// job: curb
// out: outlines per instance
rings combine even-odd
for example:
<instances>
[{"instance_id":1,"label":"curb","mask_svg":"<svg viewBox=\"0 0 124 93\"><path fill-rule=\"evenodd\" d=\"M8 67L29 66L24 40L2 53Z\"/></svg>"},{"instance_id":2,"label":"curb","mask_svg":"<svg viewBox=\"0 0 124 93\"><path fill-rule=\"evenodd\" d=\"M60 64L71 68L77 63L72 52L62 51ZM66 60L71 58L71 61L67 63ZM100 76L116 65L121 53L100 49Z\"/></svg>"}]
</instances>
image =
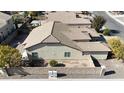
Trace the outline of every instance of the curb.
<instances>
[{"instance_id":1,"label":"curb","mask_svg":"<svg viewBox=\"0 0 124 93\"><path fill-rule=\"evenodd\" d=\"M106 14L113 19L120 24L124 26L124 22L121 21L112 15L107 11L105 11Z\"/></svg>"}]
</instances>

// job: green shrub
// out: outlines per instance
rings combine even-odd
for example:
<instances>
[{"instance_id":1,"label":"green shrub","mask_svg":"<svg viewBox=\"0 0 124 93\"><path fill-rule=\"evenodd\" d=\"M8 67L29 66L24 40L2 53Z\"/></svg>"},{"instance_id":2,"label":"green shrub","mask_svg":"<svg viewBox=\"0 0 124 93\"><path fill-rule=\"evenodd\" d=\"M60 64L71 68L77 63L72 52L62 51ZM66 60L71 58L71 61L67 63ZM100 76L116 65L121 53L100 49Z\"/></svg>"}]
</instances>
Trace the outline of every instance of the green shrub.
<instances>
[{"instance_id":1,"label":"green shrub","mask_svg":"<svg viewBox=\"0 0 124 93\"><path fill-rule=\"evenodd\" d=\"M58 62L56 60L52 60L49 62L50 66L54 67L57 66Z\"/></svg>"},{"instance_id":2,"label":"green shrub","mask_svg":"<svg viewBox=\"0 0 124 93\"><path fill-rule=\"evenodd\" d=\"M104 28L103 34L109 36L110 34L110 29L106 28L105 30Z\"/></svg>"}]
</instances>

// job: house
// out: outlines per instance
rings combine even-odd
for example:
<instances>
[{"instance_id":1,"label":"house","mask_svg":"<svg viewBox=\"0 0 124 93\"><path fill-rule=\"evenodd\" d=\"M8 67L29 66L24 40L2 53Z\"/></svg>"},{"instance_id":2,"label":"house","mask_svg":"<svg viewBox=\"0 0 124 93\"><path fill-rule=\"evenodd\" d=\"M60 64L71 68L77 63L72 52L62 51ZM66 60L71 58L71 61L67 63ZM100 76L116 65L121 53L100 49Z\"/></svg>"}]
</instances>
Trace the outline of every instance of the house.
<instances>
[{"instance_id":1,"label":"house","mask_svg":"<svg viewBox=\"0 0 124 93\"><path fill-rule=\"evenodd\" d=\"M13 22L12 16L9 15L4 13L0 12L0 42L4 41L7 37L11 35L15 28Z\"/></svg>"},{"instance_id":2,"label":"house","mask_svg":"<svg viewBox=\"0 0 124 93\"><path fill-rule=\"evenodd\" d=\"M32 55L32 59L41 59L46 60L50 59L61 60L79 60L83 59L83 56L86 55L90 55L98 59L107 59L108 52L111 51L107 46L99 42L98 43L94 43L89 41L91 39L89 35L88 37L88 34L80 33L80 35L75 33L75 35L69 28L71 27L67 25L60 22L54 21L49 21L41 26L34 28L26 39L23 43L24 49ZM84 37L86 37L87 42L85 41L84 43Z\"/></svg>"},{"instance_id":3,"label":"house","mask_svg":"<svg viewBox=\"0 0 124 93\"><path fill-rule=\"evenodd\" d=\"M61 21L61 22L66 24L72 27L80 27L78 28L85 26L90 26L91 24L90 20L89 20L87 15L87 17L85 16L84 18L83 14L78 14L77 12L71 11L56 11L52 12L47 12L46 17L47 15L48 20L47 18L47 21Z\"/></svg>"}]
</instances>

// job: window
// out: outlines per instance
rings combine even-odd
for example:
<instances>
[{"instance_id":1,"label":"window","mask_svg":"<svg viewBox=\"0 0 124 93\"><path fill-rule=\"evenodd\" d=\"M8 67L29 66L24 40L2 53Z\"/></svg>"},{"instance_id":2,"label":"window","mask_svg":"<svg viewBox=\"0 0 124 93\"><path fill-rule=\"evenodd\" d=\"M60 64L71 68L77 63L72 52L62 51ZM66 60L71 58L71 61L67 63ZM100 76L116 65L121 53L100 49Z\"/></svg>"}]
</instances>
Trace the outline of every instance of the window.
<instances>
[{"instance_id":1,"label":"window","mask_svg":"<svg viewBox=\"0 0 124 93\"><path fill-rule=\"evenodd\" d=\"M33 52L32 55L32 57L37 58L38 58L38 53L37 52Z\"/></svg>"},{"instance_id":2,"label":"window","mask_svg":"<svg viewBox=\"0 0 124 93\"><path fill-rule=\"evenodd\" d=\"M64 55L64 57L70 57L71 55L71 53L69 52L65 52Z\"/></svg>"}]
</instances>

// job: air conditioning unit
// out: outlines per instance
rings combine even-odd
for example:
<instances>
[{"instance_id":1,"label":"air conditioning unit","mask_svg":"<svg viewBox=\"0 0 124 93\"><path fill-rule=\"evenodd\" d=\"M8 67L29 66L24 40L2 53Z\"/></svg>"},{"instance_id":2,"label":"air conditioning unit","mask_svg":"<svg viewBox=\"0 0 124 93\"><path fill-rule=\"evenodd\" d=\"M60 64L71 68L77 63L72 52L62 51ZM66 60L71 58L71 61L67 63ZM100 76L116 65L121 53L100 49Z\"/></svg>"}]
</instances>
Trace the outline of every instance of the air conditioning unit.
<instances>
[{"instance_id":1,"label":"air conditioning unit","mask_svg":"<svg viewBox=\"0 0 124 93\"><path fill-rule=\"evenodd\" d=\"M48 71L48 74L49 78L57 78L57 71Z\"/></svg>"}]
</instances>

